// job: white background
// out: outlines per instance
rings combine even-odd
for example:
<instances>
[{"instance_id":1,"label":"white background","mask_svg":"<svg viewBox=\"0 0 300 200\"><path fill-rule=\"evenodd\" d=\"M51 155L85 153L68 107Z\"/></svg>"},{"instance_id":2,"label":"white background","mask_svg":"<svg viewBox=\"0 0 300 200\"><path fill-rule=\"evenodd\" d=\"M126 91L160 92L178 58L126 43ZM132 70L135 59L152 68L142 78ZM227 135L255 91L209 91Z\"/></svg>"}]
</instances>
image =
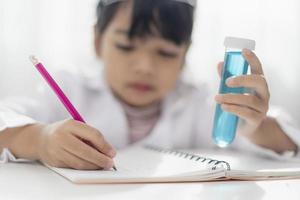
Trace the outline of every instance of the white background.
<instances>
[{"instance_id":1,"label":"white background","mask_svg":"<svg viewBox=\"0 0 300 200\"><path fill-rule=\"evenodd\" d=\"M219 82L216 70L216 63L223 59L224 49L222 44L225 36L235 36L255 39L257 43L256 52L262 61L271 92L271 104L283 107L300 123L300 96L300 82L298 78L300 71L300 0L198 0L195 29L192 47L188 57L187 66L189 71L193 73L194 82L204 81L210 84L213 93L217 91ZM33 95L33 88L40 77L28 61L28 56L33 53L40 57L48 68L53 70L59 68L78 68L82 70L92 69L98 66L93 50L92 41L92 27L95 21L95 11L97 0L0 0L0 99L12 95Z\"/></svg>"}]
</instances>

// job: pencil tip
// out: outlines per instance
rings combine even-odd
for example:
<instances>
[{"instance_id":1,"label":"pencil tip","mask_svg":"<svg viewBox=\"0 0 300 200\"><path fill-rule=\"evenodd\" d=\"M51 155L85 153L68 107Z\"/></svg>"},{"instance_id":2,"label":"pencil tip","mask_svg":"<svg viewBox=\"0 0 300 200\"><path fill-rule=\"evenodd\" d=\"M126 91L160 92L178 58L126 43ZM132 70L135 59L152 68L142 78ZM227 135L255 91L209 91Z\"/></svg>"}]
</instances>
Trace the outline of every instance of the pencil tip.
<instances>
[{"instance_id":1,"label":"pencil tip","mask_svg":"<svg viewBox=\"0 0 300 200\"><path fill-rule=\"evenodd\" d=\"M35 65L39 63L38 59L33 55L31 55L30 57L29 55L29 60Z\"/></svg>"}]
</instances>

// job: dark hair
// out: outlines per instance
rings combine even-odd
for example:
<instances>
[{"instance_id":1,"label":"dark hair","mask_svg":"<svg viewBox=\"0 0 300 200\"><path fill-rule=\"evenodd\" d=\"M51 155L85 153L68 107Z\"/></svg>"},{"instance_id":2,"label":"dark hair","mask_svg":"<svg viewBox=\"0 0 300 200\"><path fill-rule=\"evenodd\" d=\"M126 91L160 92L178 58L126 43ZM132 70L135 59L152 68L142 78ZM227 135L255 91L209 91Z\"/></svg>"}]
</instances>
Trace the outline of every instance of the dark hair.
<instances>
[{"instance_id":1,"label":"dark hair","mask_svg":"<svg viewBox=\"0 0 300 200\"><path fill-rule=\"evenodd\" d=\"M157 32L158 31L161 37L171 41L178 45L190 42L193 28L194 14L194 7L188 4L172 0L133 0L133 10L130 29L129 28L128 37L131 39L138 37L146 37L154 34L153 26ZM113 19L122 3L127 1L122 1L113 3L106 5L103 0L100 0L97 7L97 21L96 28L99 33L103 33Z\"/></svg>"}]
</instances>

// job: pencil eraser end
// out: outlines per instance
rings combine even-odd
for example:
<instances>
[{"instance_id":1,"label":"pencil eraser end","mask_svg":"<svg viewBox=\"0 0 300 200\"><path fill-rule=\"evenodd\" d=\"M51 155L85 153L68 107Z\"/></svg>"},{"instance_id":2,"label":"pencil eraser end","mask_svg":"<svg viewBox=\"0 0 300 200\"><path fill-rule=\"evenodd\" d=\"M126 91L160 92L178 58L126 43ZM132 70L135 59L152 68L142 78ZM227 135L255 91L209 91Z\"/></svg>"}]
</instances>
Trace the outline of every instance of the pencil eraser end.
<instances>
[{"instance_id":1,"label":"pencil eraser end","mask_svg":"<svg viewBox=\"0 0 300 200\"><path fill-rule=\"evenodd\" d=\"M35 65L39 63L38 59L33 55L31 55L30 57L29 55L29 60Z\"/></svg>"}]
</instances>

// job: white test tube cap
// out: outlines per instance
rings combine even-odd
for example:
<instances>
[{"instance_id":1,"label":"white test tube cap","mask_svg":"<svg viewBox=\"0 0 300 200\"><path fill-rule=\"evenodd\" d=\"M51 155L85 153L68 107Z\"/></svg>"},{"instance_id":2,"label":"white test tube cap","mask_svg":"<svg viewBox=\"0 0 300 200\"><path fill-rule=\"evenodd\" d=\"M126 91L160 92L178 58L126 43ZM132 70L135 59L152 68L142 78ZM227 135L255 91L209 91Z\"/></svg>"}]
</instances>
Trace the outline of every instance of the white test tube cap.
<instances>
[{"instance_id":1,"label":"white test tube cap","mask_svg":"<svg viewBox=\"0 0 300 200\"><path fill-rule=\"evenodd\" d=\"M226 37L224 41L224 45L227 49L228 48L244 49L245 48L251 50L251 51L255 50L255 46L256 42L254 40L242 38L234 37Z\"/></svg>"}]
</instances>

